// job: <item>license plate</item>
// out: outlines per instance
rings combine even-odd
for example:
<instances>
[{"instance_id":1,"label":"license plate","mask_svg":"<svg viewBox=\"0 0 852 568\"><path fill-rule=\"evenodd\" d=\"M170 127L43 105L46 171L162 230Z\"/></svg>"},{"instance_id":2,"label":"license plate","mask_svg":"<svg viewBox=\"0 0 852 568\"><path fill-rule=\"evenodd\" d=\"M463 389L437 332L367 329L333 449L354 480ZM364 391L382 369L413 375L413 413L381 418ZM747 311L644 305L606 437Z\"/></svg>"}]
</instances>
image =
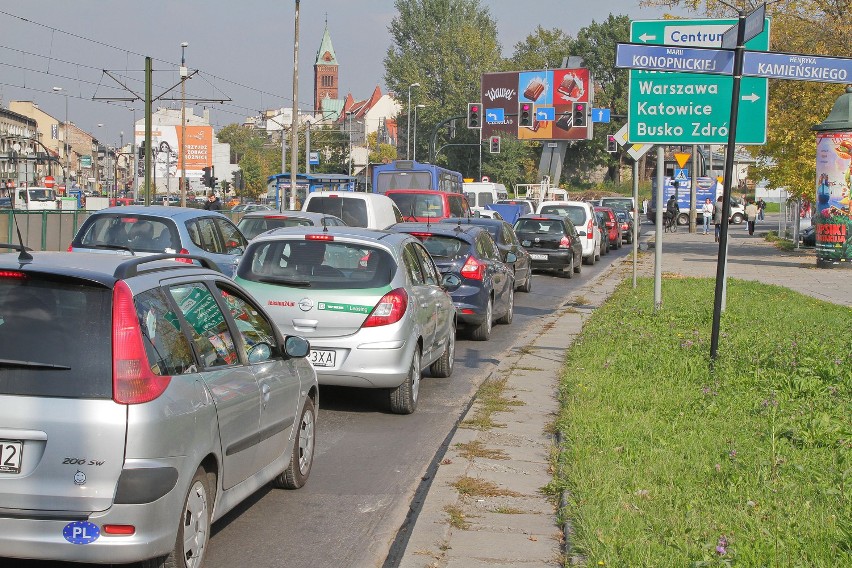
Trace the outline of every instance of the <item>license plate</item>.
<instances>
[{"instance_id":1,"label":"license plate","mask_svg":"<svg viewBox=\"0 0 852 568\"><path fill-rule=\"evenodd\" d=\"M527 247L528 247L531 245L531 241L527 240L523 240L522 242L522 246Z\"/></svg>"},{"instance_id":2,"label":"license plate","mask_svg":"<svg viewBox=\"0 0 852 568\"><path fill-rule=\"evenodd\" d=\"M336 352L332 350L310 350L310 362L316 367L335 367Z\"/></svg>"},{"instance_id":3,"label":"license plate","mask_svg":"<svg viewBox=\"0 0 852 568\"><path fill-rule=\"evenodd\" d=\"M0 440L0 473L20 473L21 464L22 442L14 440Z\"/></svg>"},{"instance_id":4,"label":"license plate","mask_svg":"<svg viewBox=\"0 0 852 568\"><path fill-rule=\"evenodd\" d=\"M532 254L531 252L530 256L532 260L541 260L543 261L548 260L548 256L545 254Z\"/></svg>"}]
</instances>

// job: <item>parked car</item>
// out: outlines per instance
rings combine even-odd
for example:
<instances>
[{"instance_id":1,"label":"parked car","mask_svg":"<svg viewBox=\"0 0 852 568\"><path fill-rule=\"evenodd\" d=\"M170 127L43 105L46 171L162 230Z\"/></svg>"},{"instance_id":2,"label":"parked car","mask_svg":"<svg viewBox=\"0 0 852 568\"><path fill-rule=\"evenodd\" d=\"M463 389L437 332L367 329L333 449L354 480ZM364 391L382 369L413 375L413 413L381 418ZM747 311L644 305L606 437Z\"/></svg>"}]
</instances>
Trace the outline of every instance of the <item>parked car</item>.
<instances>
[{"instance_id":1,"label":"parked car","mask_svg":"<svg viewBox=\"0 0 852 568\"><path fill-rule=\"evenodd\" d=\"M463 194L443 191L408 189L389 189L385 194L397 204L405 220L409 222L424 222L429 221L433 222L451 217L467 217L472 215L472 211L467 199Z\"/></svg>"},{"instance_id":2,"label":"parked car","mask_svg":"<svg viewBox=\"0 0 852 568\"><path fill-rule=\"evenodd\" d=\"M223 273L230 276L247 244L247 240L235 225L225 216L217 212L191 208L164 206L141 206L133 205L103 209L92 213L81 226L68 249L69 252L93 252L131 255L146 255L166 253L203 256L212 259Z\"/></svg>"},{"instance_id":3,"label":"parked car","mask_svg":"<svg viewBox=\"0 0 852 568\"><path fill-rule=\"evenodd\" d=\"M604 223L605 223L604 218L602 213L595 211L594 215L596 219L597 224L601 229L601 238L600 242L599 255L603 256L609 253L610 247L610 236L609 231L605 230Z\"/></svg>"},{"instance_id":4,"label":"parked car","mask_svg":"<svg viewBox=\"0 0 852 568\"><path fill-rule=\"evenodd\" d=\"M244 204L238 204L232 207L230 210L231 213L246 213L256 211L274 211L273 207L267 205L255 203L246 203Z\"/></svg>"},{"instance_id":5,"label":"parked car","mask_svg":"<svg viewBox=\"0 0 852 568\"><path fill-rule=\"evenodd\" d=\"M601 206L595 208L595 212L599 214L598 218L602 233L607 234L608 247L614 249L620 249L622 245L621 228L614 210L608 207Z\"/></svg>"},{"instance_id":6,"label":"parked car","mask_svg":"<svg viewBox=\"0 0 852 568\"><path fill-rule=\"evenodd\" d=\"M286 333L304 334L311 342L310 359L316 369L320 384L387 389L391 411L400 414L413 413L418 405L421 370L428 366L432 377L450 377L455 351L456 317L451 298L442 287L440 274L428 253L416 239L407 235L349 227L292 227L265 232L252 240L237 269L236 280L266 306L276 325Z\"/></svg>"},{"instance_id":7,"label":"parked car","mask_svg":"<svg viewBox=\"0 0 852 568\"><path fill-rule=\"evenodd\" d=\"M530 200L500 199L495 204L516 205L521 207L521 215L531 214L534 213L536 208L534 202Z\"/></svg>"},{"instance_id":8,"label":"parked car","mask_svg":"<svg viewBox=\"0 0 852 568\"><path fill-rule=\"evenodd\" d=\"M617 210L616 215L621 233L623 242L629 243L633 243L634 222L632 216L623 210Z\"/></svg>"},{"instance_id":9,"label":"parked car","mask_svg":"<svg viewBox=\"0 0 852 568\"><path fill-rule=\"evenodd\" d=\"M608 207L616 211L621 210L627 211L632 218L634 204L632 197L617 196L619 197L604 197L599 200L599 206L604 207Z\"/></svg>"},{"instance_id":10,"label":"parked car","mask_svg":"<svg viewBox=\"0 0 852 568\"><path fill-rule=\"evenodd\" d=\"M812 225L802 230L799 235L803 246L816 247L816 231L815 226Z\"/></svg>"},{"instance_id":11,"label":"parked car","mask_svg":"<svg viewBox=\"0 0 852 568\"><path fill-rule=\"evenodd\" d=\"M300 226L346 226L342 220L334 216L321 213L314 213L303 211L286 210L281 212L273 211L258 211L246 213L240 220L237 226L246 238L250 240L262 232L277 228Z\"/></svg>"},{"instance_id":12,"label":"parked car","mask_svg":"<svg viewBox=\"0 0 852 568\"><path fill-rule=\"evenodd\" d=\"M582 238L568 216L552 214L534 214L523 216L517 220L514 228L522 246L529 251L533 269L555 270L568 278L572 278L574 273L581 274L583 253Z\"/></svg>"},{"instance_id":13,"label":"parked car","mask_svg":"<svg viewBox=\"0 0 852 568\"><path fill-rule=\"evenodd\" d=\"M543 201L538 208L536 213L564 215L569 217L576 228L580 237L583 248L583 262L592 266L600 257L602 235L591 204L586 202L576 201Z\"/></svg>"},{"instance_id":14,"label":"parked car","mask_svg":"<svg viewBox=\"0 0 852 568\"><path fill-rule=\"evenodd\" d=\"M529 293L532 287L532 271L529 253L520 243L512 226L506 221L473 217L464 219L452 218L442 221L447 224L460 223L478 225L487 229L496 245L504 262L512 265L515 284L515 289ZM515 255L515 262L509 263L507 259L510 252Z\"/></svg>"},{"instance_id":15,"label":"parked car","mask_svg":"<svg viewBox=\"0 0 852 568\"><path fill-rule=\"evenodd\" d=\"M90 253L34 252L0 254L0 427L2 442L0 553L5 557L108 564L144 561L146 566L201 566L211 533L211 524L267 483L294 489L307 483L314 457L318 387L313 369L305 359L310 345L302 337L281 335L262 306L204 257L193 257L205 266L174 262L175 254L130 258Z\"/></svg>"},{"instance_id":16,"label":"parked car","mask_svg":"<svg viewBox=\"0 0 852 568\"><path fill-rule=\"evenodd\" d=\"M513 320L515 283L511 266L517 259L513 253L508 253L505 263L486 228L476 225L464 225L440 223L402 223L391 227L395 231L410 234L420 239L444 276L450 294L460 322L468 328L472 339L480 341L488 340L491 335L493 323L508 324Z\"/></svg>"},{"instance_id":17,"label":"parked car","mask_svg":"<svg viewBox=\"0 0 852 568\"><path fill-rule=\"evenodd\" d=\"M341 192L315 192L309 193L301 210L308 212L321 213L339 218L348 226L376 229L384 229L391 225L403 221L403 216L399 209L393 201L385 195L369 193L345 191Z\"/></svg>"}]
</instances>

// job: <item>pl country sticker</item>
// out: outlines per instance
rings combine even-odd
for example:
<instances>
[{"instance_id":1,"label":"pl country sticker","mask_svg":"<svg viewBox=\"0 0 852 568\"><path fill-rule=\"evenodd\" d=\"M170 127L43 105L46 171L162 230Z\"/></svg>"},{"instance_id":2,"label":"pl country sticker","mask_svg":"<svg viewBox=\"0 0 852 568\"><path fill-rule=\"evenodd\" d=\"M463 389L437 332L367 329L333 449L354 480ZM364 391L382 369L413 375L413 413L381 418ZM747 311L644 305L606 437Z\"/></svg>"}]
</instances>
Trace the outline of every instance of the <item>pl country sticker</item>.
<instances>
[{"instance_id":1,"label":"pl country sticker","mask_svg":"<svg viewBox=\"0 0 852 568\"><path fill-rule=\"evenodd\" d=\"M87 521L75 521L67 524L63 529L63 536L70 543L78 545L84 545L93 542L98 539L100 535L100 531L98 526Z\"/></svg>"}]
</instances>

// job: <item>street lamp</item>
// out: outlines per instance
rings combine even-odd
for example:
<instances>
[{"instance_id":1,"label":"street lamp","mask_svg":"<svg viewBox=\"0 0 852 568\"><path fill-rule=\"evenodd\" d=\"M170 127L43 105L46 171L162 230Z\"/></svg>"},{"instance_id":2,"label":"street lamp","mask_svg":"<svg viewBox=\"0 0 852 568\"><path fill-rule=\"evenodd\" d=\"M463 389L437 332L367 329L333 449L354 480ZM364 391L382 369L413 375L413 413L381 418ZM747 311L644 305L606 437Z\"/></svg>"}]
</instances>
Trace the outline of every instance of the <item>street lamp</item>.
<instances>
[{"instance_id":1,"label":"street lamp","mask_svg":"<svg viewBox=\"0 0 852 568\"><path fill-rule=\"evenodd\" d=\"M409 85L408 90L408 100L407 123L407 136L406 159L409 159L410 155L410 147L411 125L410 118L411 120L411 89L414 87L420 87L420 82L416 82Z\"/></svg>"},{"instance_id":2,"label":"street lamp","mask_svg":"<svg viewBox=\"0 0 852 568\"><path fill-rule=\"evenodd\" d=\"M353 111L347 111L346 114L349 124L347 130L349 143L348 170L348 174L351 178L352 172L352 117Z\"/></svg>"},{"instance_id":3,"label":"street lamp","mask_svg":"<svg viewBox=\"0 0 852 568\"><path fill-rule=\"evenodd\" d=\"M63 136L65 159L66 166L63 175L63 183L66 188L66 193L68 188L67 181L68 172L70 168L69 163L68 129L68 95L63 95L65 98L65 118L63 130L64 130ZM59 93L63 91L63 87L52 87L52 91Z\"/></svg>"},{"instance_id":4,"label":"street lamp","mask_svg":"<svg viewBox=\"0 0 852 568\"><path fill-rule=\"evenodd\" d=\"M416 162L416 146L417 124L417 108L425 108L426 105L422 104L417 104L414 109L414 127L413 148L413 152L412 159Z\"/></svg>"},{"instance_id":5,"label":"street lamp","mask_svg":"<svg viewBox=\"0 0 852 568\"><path fill-rule=\"evenodd\" d=\"M181 165L181 176L179 181L179 185L181 197L181 206L186 208L186 178L185 155L185 96L185 81L188 75L188 71L185 65L185 48L188 47L188 42L181 42L181 64L180 68L181 84L181 129L180 152L179 160Z\"/></svg>"}]
</instances>

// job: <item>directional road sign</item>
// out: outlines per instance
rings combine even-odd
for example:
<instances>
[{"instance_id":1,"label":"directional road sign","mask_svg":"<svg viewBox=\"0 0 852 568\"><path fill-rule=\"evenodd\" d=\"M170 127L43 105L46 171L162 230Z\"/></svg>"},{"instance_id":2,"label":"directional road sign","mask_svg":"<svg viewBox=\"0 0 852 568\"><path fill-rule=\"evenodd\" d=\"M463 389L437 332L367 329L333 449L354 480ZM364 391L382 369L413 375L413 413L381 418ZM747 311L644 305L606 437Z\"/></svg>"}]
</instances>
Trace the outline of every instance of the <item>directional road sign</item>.
<instances>
[{"instance_id":1,"label":"directional road sign","mask_svg":"<svg viewBox=\"0 0 852 568\"><path fill-rule=\"evenodd\" d=\"M599 108L592 108L592 121L596 123L609 123L611 115L611 109Z\"/></svg>"},{"instance_id":2,"label":"directional road sign","mask_svg":"<svg viewBox=\"0 0 852 568\"><path fill-rule=\"evenodd\" d=\"M852 58L823 57L819 56L778 53L767 53L746 51L743 57L743 75L783 79L800 80L833 83L849 83L852 76Z\"/></svg>"},{"instance_id":3,"label":"directional road sign","mask_svg":"<svg viewBox=\"0 0 852 568\"><path fill-rule=\"evenodd\" d=\"M502 123L505 119L505 109L501 108L490 108L485 110L486 123L489 124L498 123Z\"/></svg>"},{"instance_id":4,"label":"directional road sign","mask_svg":"<svg viewBox=\"0 0 852 568\"><path fill-rule=\"evenodd\" d=\"M744 26L744 37L743 41L747 43L752 39L764 31L765 23L765 12L766 4L764 3L753 10L746 16ZM721 47L725 49L733 49L737 47L738 31L738 22L724 32L721 44Z\"/></svg>"},{"instance_id":5,"label":"directional road sign","mask_svg":"<svg viewBox=\"0 0 852 568\"><path fill-rule=\"evenodd\" d=\"M535 111L536 121L555 121L555 107L549 106L551 107L536 107Z\"/></svg>"},{"instance_id":6,"label":"directional road sign","mask_svg":"<svg viewBox=\"0 0 852 568\"><path fill-rule=\"evenodd\" d=\"M665 144L727 144L728 139L733 80L732 76L693 72L662 72L649 70L631 70L628 106L629 140L634 143ZM737 23L737 19L702 19L698 20L672 20L632 21L630 42L650 45L665 45L676 48L719 48L724 32ZM738 122L736 143L741 144L764 144L766 139L766 128L768 81L764 78L748 77L741 80L740 115L749 118ZM769 25L767 21L766 30L746 44L748 50L767 51L769 43Z\"/></svg>"},{"instance_id":7,"label":"directional road sign","mask_svg":"<svg viewBox=\"0 0 852 568\"><path fill-rule=\"evenodd\" d=\"M730 51L707 48L689 48L635 44L628 44L618 43L616 54L616 67L657 71L684 71L692 73L732 74L733 70L734 53Z\"/></svg>"}]
</instances>

